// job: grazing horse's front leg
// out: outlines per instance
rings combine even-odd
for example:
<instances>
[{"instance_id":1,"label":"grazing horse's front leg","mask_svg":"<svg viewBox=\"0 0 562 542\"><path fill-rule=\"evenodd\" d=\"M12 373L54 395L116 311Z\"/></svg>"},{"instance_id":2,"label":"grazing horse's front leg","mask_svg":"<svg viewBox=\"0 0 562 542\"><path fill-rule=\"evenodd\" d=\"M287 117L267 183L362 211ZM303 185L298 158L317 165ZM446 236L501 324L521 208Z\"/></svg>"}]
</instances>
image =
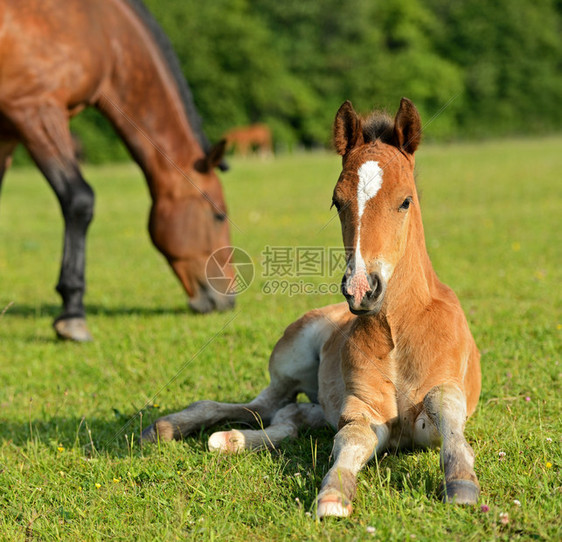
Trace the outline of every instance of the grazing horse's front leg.
<instances>
[{"instance_id":1,"label":"grazing horse's front leg","mask_svg":"<svg viewBox=\"0 0 562 542\"><path fill-rule=\"evenodd\" d=\"M83 299L85 288L85 253L86 233L93 216L94 202L94 192L82 177L75 157L73 144L68 125L68 116L67 112L48 100L34 105L27 105L25 109L15 109L11 111L11 120L17 128L30 154L48 181L55 193L60 204L65 223L63 256L59 280L56 288L63 300L63 312L54 322L55 331L60 338L78 341L88 341L92 338L86 326Z\"/></svg>"},{"instance_id":2,"label":"grazing horse's front leg","mask_svg":"<svg viewBox=\"0 0 562 542\"><path fill-rule=\"evenodd\" d=\"M425 411L437 428L442 439L440 459L445 478L442 487L442 496L444 501L459 504L476 504L479 494L479 484L474 469L474 453L464 436L464 427L467 415L466 400L461 390L455 385L445 384L431 389L425 397L423 402Z\"/></svg>"},{"instance_id":3,"label":"grazing horse's front leg","mask_svg":"<svg viewBox=\"0 0 562 542\"><path fill-rule=\"evenodd\" d=\"M59 338L79 341L90 341L92 338L86 326L83 299L85 291L85 255L86 235L88 227L93 217L94 195L92 188L84 181L77 167L72 174L63 177L59 171L48 178L55 191L60 202L65 224L64 243L63 255L59 280L56 288L63 300L63 313L54 321L54 328ZM52 182L53 176L58 182Z\"/></svg>"},{"instance_id":4,"label":"grazing horse's front leg","mask_svg":"<svg viewBox=\"0 0 562 542\"><path fill-rule=\"evenodd\" d=\"M352 513L352 502L356 492L357 474L378 450L386 446L389 435L389 429L380 418L375 415L370 407L355 397L349 396L346 400L340 424L345 423L338 432L335 438L333 453L335 457L333 465L324 478L320 492L317 499L317 516L321 518L327 516L345 517Z\"/></svg>"}]
</instances>

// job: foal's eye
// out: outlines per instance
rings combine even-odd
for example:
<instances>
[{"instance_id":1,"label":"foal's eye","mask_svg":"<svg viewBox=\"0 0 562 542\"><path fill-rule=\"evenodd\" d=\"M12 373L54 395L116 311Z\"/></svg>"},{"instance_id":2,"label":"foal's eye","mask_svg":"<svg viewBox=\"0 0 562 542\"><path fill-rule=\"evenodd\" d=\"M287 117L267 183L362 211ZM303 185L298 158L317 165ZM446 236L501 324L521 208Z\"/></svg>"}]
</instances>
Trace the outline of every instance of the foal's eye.
<instances>
[{"instance_id":1,"label":"foal's eye","mask_svg":"<svg viewBox=\"0 0 562 542\"><path fill-rule=\"evenodd\" d=\"M409 209L410 205L412 202L412 196L411 198L410 196L406 198L400 206L399 209L400 211L404 211Z\"/></svg>"},{"instance_id":2,"label":"foal's eye","mask_svg":"<svg viewBox=\"0 0 562 542\"><path fill-rule=\"evenodd\" d=\"M214 216L215 220L219 222L224 222L226 219L226 213L220 213L218 212L214 214Z\"/></svg>"},{"instance_id":3,"label":"foal's eye","mask_svg":"<svg viewBox=\"0 0 562 542\"><path fill-rule=\"evenodd\" d=\"M341 205L340 202L334 199L332 201L332 206L330 207L335 207L338 212L339 213L341 209Z\"/></svg>"}]
</instances>

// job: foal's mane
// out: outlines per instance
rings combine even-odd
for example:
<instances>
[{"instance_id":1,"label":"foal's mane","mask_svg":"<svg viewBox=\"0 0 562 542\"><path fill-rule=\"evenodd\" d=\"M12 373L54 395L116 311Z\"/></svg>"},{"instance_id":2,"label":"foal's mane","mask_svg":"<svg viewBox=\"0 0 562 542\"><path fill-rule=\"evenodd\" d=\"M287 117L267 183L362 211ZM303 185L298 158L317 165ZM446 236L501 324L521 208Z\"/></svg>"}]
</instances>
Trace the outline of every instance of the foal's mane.
<instances>
[{"instance_id":1,"label":"foal's mane","mask_svg":"<svg viewBox=\"0 0 562 542\"><path fill-rule=\"evenodd\" d=\"M211 147L210 143L203 131L201 118L195 106L192 93L183 73L177 56L168 37L141 0L122 0L131 6L135 13L141 20L152 36L164 59L177 86L184 108L189 123L194 132L197 139L206 154Z\"/></svg>"},{"instance_id":2,"label":"foal's mane","mask_svg":"<svg viewBox=\"0 0 562 542\"><path fill-rule=\"evenodd\" d=\"M394 119L389 114L384 111L375 111L363 119L362 126L364 141L366 143L370 143L379 140L384 143L389 144L393 144L394 138Z\"/></svg>"},{"instance_id":3,"label":"foal's mane","mask_svg":"<svg viewBox=\"0 0 562 542\"><path fill-rule=\"evenodd\" d=\"M378 140L386 144L395 145L394 126L395 122L391 115L384 111L375 111L362 119L362 130L365 143L373 143ZM414 180L417 188L417 175L414 171ZM421 192L418 187L418 196L421 200Z\"/></svg>"}]
</instances>

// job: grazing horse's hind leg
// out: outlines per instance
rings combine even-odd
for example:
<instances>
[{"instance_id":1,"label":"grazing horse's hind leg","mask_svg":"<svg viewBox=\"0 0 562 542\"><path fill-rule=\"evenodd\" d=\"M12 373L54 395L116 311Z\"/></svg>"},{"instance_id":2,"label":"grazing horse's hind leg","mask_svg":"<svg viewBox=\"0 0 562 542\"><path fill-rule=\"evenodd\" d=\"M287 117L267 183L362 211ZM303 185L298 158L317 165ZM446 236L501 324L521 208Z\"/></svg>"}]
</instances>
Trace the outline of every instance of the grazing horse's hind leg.
<instances>
[{"instance_id":1,"label":"grazing horse's hind leg","mask_svg":"<svg viewBox=\"0 0 562 542\"><path fill-rule=\"evenodd\" d=\"M14 150L17 145L17 141L5 140L0 140L0 191L1 189L4 176L9 166L11 159L12 154Z\"/></svg>"},{"instance_id":2,"label":"grazing horse's hind leg","mask_svg":"<svg viewBox=\"0 0 562 542\"><path fill-rule=\"evenodd\" d=\"M14 150L18 143L14 141L6 141L0 140L0 190L5 173L8 168L10 162L11 156Z\"/></svg>"},{"instance_id":3,"label":"grazing horse's hind leg","mask_svg":"<svg viewBox=\"0 0 562 542\"><path fill-rule=\"evenodd\" d=\"M63 256L59 280L56 288L63 300L63 312L54 322L55 331L60 338L78 341L88 341L92 338L86 326L83 299L85 288L85 246L87 229L93 217L94 201L94 192L83 178L76 161L71 135L68 126L68 116L65 110L48 101L36 106L27 106L25 110L14 109L11 113L11 120L18 130L30 154L52 187L59 201L65 223Z\"/></svg>"},{"instance_id":4,"label":"grazing horse's hind leg","mask_svg":"<svg viewBox=\"0 0 562 542\"><path fill-rule=\"evenodd\" d=\"M441 452L441 464L445 477L441 493L444 501L459 504L476 504L479 494L479 484L474 469L474 453L464 436L464 428L466 417L466 400L462 392L456 386L450 385L433 387L425 397L423 402L425 411L438 430L442 439Z\"/></svg>"}]
</instances>

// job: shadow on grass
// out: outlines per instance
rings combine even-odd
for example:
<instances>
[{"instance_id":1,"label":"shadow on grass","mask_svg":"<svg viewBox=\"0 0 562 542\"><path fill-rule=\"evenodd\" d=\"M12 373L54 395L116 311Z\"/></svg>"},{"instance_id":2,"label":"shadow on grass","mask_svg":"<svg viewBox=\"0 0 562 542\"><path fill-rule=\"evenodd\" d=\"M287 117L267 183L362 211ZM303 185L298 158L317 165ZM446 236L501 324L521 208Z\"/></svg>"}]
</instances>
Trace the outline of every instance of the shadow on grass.
<instances>
[{"instance_id":1,"label":"shadow on grass","mask_svg":"<svg viewBox=\"0 0 562 542\"><path fill-rule=\"evenodd\" d=\"M86 305L86 309L87 315L106 316L110 317L128 315L150 316L172 314L190 314L197 316L186 304L185 307L154 307L132 306L110 307L99 305ZM54 319L61 314L61 306L52 304L31 305L27 304L14 304L7 309L4 318L14 317L27 318L32 318L48 316Z\"/></svg>"},{"instance_id":2,"label":"shadow on grass","mask_svg":"<svg viewBox=\"0 0 562 542\"><path fill-rule=\"evenodd\" d=\"M173 412L163 412L158 409L150 408L144 411L142 428L140 416L133 413L123 414L116 411L114 419L67 417L52 417L48 419L35 419L28 423L17 423L3 422L0 428L0 442L17 447L30 457L29 450L43 449L42 453L57 455L63 450L78 449L85 459L97 457L113 460L121 460L133 457L149 457L149 462L137 472L139 483L148 480L155 482L159 481L157 476L167 459L158 460L160 450L165 450L169 443L139 445L140 431L159 417ZM274 474L279 471L293 503L314 515L316 499L323 479L331 465L331 455L335 431L327 427L320 429L303 429L296 439L286 439L274 449L266 451L247 452L251 454L270 454ZM441 478L436 457L434 470L421 463L412 470L409 455L421 453L417 451L390 452L372 461L363 470L358 482L364 487L361 491L381 491L390 495L403 494L418 500L427 498L432 502L438 502L438 489ZM200 428L181 441L197 456L210 453L207 448L207 440L214 431L235 428L249 428L248 424L227 423L216 426Z\"/></svg>"},{"instance_id":3,"label":"shadow on grass","mask_svg":"<svg viewBox=\"0 0 562 542\"><path fill-rule=\"evenodd\" d=\"M18 447L26 447L31 440L45 446L72 448L76 446L83 447L86 455L97 453L117 458L129 456L130 439L134 439L134 448L139 450L140 432L159 418L174 413L177 409L165 411L150 406L139 412L122 413L114 409L114 419L108 419L82 416L70 417L55 416L44 418L34 418L27 422L11 422L5 419L0 426L0 442L9 442ZM330 428L316 430L303 430L297 439L287 439L273 454L288 451L291 459L302 456L297 450L308 450L308 455L311 455L310 439L314 436L321 451L323 460L327 460L331 451L334 433ZM214 426L202 427L182 439L206 450L207 439L215 431L220 430L258 428L258 426L245 423L227 422ZM158 446L156 444L145 444L144 447ZM165 446L166 442L159 445Z\"/></svg>"},{"instance_id":4,"label":"shadow on grass","mask_svg":"<svg viewBox=\"0 0 562 542\"><path fill-rule=\"evenodd\" d=\"M24 448L31 442L48 448L61 446L65 448L82 447L86 457L97 453L114 457L124 457L129 455L129 445L132 433L135 433L135 446L138 445L140 430L140 416L132 414L129 418L117 414L114 419L104 419L92 417L60 417L56 416L38 419L32 419L28 422L18 422L3 421L0 428L0 442L9 442L15 446Z\"/></svg>"}]
</instances>

